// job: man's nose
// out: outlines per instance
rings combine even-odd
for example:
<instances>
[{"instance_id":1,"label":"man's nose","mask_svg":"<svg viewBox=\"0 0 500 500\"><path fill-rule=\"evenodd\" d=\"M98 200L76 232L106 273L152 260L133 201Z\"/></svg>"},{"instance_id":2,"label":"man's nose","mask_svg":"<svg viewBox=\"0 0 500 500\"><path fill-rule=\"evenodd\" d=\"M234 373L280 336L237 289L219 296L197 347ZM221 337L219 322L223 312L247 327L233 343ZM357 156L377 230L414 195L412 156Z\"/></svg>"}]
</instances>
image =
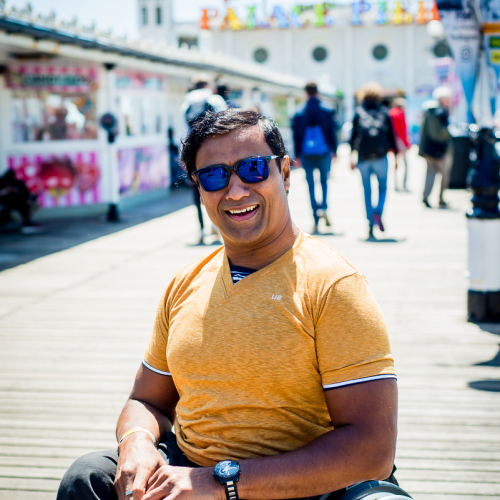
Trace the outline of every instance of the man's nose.
<instances>
[{"instance_id":1,"label":"man's nose","mask_svg":"<svg viewBox=\"0 0 500 500\"><path fill-rule=\"evenodd\" d=\"M242 182L240 178L232 171L229 182L228 187L226 194L226 199L236 201L241 199L249 195L249 189L247 184Z\"/></svg>"}]
</instances>

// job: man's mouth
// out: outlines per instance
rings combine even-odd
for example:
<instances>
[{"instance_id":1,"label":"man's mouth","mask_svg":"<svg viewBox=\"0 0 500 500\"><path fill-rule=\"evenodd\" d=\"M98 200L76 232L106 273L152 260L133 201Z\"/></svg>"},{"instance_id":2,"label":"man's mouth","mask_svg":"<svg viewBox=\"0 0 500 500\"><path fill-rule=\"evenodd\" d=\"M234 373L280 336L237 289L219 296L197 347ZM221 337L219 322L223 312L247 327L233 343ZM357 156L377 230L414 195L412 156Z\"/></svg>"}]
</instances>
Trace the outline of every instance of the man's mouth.
<instances>
[{"instance_id":1,"label":"man's mouth","mask_svg":"<svg viewBox=\"0 0 500 500\"><path fill-rule=\"evenodd\" d=\"M231 219L240 221L249 219L254 216L258 209L260 205L253 205L239 209L231 209L225 211Z\"/></svg>"}]
</instances>

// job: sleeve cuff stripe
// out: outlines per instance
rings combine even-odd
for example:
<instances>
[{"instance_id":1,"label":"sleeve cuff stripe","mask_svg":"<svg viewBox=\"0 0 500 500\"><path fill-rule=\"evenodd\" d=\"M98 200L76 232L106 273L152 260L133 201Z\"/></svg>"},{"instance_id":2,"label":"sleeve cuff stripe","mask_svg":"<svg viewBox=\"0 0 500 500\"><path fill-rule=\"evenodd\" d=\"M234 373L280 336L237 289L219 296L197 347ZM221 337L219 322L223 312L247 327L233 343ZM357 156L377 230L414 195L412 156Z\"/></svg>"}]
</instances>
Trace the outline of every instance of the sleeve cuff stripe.
<instances>
[{"instance_id":1,"label":"sleeve cuff stripe","mask_svg":"<svg viewBox=\"0 0 500 500\"><path fill-rule=\"evenodd\" d=\"M163 371L160 370L153 367L145 361L145 359L142 360L143 365L152 371L159 374L167 376L172 376L171 373Z\"/></svg>"},{"instance_id":2,"label":"sleeve cuff stripe","mask_svg":"<svg viewBox=\"0 0 500 500\"><path fill-rule=\"evenodd\" d=\"M385 379L397 379L396 375L390 374L380 375L351 380L337 383L324 385L322 389L327 390L335 389L340 387L362 383L376 380Z\"/></svg>"}]
</instances>

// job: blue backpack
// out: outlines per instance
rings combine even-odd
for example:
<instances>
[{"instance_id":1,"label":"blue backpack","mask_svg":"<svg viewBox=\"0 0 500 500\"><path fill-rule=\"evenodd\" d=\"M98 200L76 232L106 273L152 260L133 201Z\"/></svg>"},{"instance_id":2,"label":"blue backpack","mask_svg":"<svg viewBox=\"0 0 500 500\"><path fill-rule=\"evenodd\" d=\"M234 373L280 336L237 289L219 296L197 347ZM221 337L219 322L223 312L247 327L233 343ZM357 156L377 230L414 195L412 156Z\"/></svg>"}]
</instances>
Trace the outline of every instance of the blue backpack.
<instances>
[{"instance_id":1,"label":"blue backpack","mask_svg":"<svg viewBox=\"0 0 500 500\"><path fill-rule=\"evenodd\" d=\"M320 125L316 125L312 126L307 126L304 137L302 145L302 154L306 156L321 156L326 154L329 150L328 145L327 145Z\"/></svg>"}]
</instances>

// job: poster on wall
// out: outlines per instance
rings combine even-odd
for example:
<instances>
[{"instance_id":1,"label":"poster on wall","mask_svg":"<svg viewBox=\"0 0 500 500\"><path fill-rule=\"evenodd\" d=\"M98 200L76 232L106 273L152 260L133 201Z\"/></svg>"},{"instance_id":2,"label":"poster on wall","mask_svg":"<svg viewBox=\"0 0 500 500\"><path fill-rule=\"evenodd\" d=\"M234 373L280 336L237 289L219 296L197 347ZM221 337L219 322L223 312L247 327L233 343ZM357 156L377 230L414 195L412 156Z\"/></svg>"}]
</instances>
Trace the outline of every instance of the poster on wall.
<instances>
[{"instance_id":1,"label":"poster on wall","mask_svg":"<svg viewBox=\"0 0 500 500\"><path fill-rule=\"evenodd\" d=\"M155 189L166 188L170 186L170 177L168 165L167 149L165 145L148 146L150 147L120 149L118 152L118 164L120 187L120 196L125 197L140 193L144 193Z\"/></svg>"},{"instance_id":2,"label":"poster on wall","mask_svg":"<svg viewBox=\"0 0 500 500\"><path fill-rule=\"evenodd\" d=\"M486 51L486 58L488 66L491 70L490 79L490 93L491 113L495 115L500 75L500 3L493 0L480 0L480 11L484 36L484 44Z\"/></svg>"},{"instance_id":3,"label":"poster on wall","mask_svg":"<svg viewBox=\"0 0 500 500\"><path fill-rule=\"evenodd\" d=\"M468 110L467 115L468 122L474 122L474 118L471 110L476 82L478 63L479 51L481 40L480 27L475 13L473 0L436 0L437 5L442 21L446 36L447 41L453 55L456 66L456 71L462 83Z\"/></svg>"},{"instance_id":4,"label":"poster on wall","mask_svg":"<svg viewBox=\"0 0 500 500\"><path fill-rule=\"evenodd\" d=\"M101 178L101 170L98 152L79 152L56 155L52 154L39 155L35 154L26 155L22 154L8 156L8 167L15 172L17 178L25 182L30 192L37 195L39 204L43 208L76 206L100 203L104 201L104 196Z\"/></svg>"}]
</instances>

